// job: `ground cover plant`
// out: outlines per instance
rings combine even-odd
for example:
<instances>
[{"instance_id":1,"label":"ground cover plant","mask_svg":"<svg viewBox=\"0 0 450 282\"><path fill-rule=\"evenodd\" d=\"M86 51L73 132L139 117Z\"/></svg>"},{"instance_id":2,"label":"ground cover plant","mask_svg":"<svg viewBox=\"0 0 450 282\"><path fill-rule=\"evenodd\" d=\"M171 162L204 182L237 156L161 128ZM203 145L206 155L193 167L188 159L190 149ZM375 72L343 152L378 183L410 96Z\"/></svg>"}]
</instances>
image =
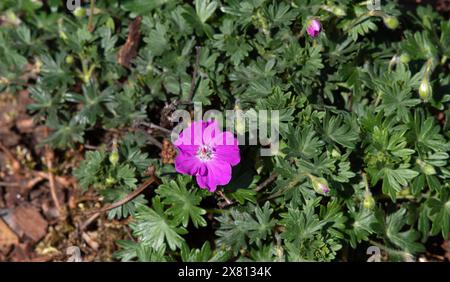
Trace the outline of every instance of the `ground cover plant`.
<instances>
[{"instance_id":1,"label":"ground cover plant","mask_svg":"<svg viewBox=\"0 0 450 282\"><path fill-rule=\"evenodd\" d=\"M386 261L449 260L450 202L450 121L450 69L450 23L444 0L416 6L412 1L378 1L266 0L143 0L113 1L3 0L0 4L0 254L1 260L232 261ZM170 134L175 125L172 115L179 108L193 113L195 102L207 110L277 110L279 114L279 154L262 157L261 152L268 144L234 144L226 148L206 141L193 149L171 141ZM237 124L237 133L249 137L248 127ZM218 125L216 136L234 135ZM33 224L20 217L25 214ZM270 116L267 123L277 122Z\"/></svg>"}]
</instances>

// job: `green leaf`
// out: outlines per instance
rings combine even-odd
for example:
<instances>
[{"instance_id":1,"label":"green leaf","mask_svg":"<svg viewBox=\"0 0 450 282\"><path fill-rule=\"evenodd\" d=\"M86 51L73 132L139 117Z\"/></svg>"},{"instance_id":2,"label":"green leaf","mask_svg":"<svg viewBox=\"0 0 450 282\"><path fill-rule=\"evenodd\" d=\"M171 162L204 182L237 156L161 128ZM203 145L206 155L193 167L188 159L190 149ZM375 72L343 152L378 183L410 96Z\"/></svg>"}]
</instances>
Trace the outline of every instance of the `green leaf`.
<instances>
[{"instance_id":1,"label":"green leaf","mask_svg":"<svg viewBox=\"0 0 450 282\"><path fill-rule=\"evenodd\" d=\"M76 122L82 125L94 125L97 120L104 115L107 111L105 104L114 100L113 91L112 87L107 88L100 92L97 85L92 81L86 86L83 85L83 95L78 94L74 93L66 93L64 97L66 101L77 103L81 103L83 106L81 110L74 116Z\"/></svg>"},{"instance_id":2,"label":"green leaf","mask_svg":"<svg viewBox=\"0 0 450 282\"><path fill-rule=\"evenodd\" d=\"M445 140L444 135L440 134L441 130L440 126L435 125L434 118L430 117L425 118L423 111L415 111L413 122L412 120L410 124L412 131L411 129L410 139L415 142L422 152L427 152L428 150L432 150L437 152L441 151L445 151L449 150L450 144Z\"/></svg>"},{"instance_id":3,"label":"green leaf","mask_svg":"<svg viewBox=\"0 0 450 282\"><path fill-rule=\"evenodd\" d=\"M124 10L143 15L147 14L154 9L155 9L170 1L171 0L154 0L150 1L144 0L126 0L121 6Z\"/></svg>"},{"instance_id":4,"label":"green leaf","mask_svg":"<svg viewBox=\"0 0 450 282\"><path fill-rule=\"evenodd\" d=\"M198 33L201 34L205 33L210 39L213 34L213 30L211 26L205 23L214 13L219 4L215 1L203 0L195 0L195 11L189 6L183 14L183 16L187 22L191 24L191 26L195 28Z\"/></svg>"},{"instance_id":5,"label":"green leaf","mask_svg":"<svg viewBox=\"0 0 450 282\"><path fill-rule=\"evenodd\" d=\"M56 148L62 148L73 147L77 142L82 143L84 142L84 126L80 125L73 119L68 123L58 124L51 129L55 129L51 136L44 140L44 143L49 144Z\"/></svg>"},{"instance_id":6,"label":"green leaf","mask_svg":"<svg viewBox=\"0 0 450 282\"><path fill-rule=\"evenodd\" d=\"M139 196L132 200L120 206L110 210L108 213L108 219L112 220L115 218L119 219L126 218L129 216L135 216L137 206L147 204L147 200L145 199L143 195L139 195ZM109 188L111 189L100 190L101 193L104 197L104 201L110 203L116 202L126 197L131 191L127 189Z\"/></svg>"},{"instance_id":7,"label":"green leaf","mask_svg":"<svg viewBox=\"0 0 450 282\"><path fill-rule=\"evenodd\" d=\"M228 260L230 256L229 252L221 250L214 252L211 249L209 242L205 242L201 249L193 249L189 250L188 244L183 244L181 251L181 260L184 262L224 262Z\"/></svg>"},{"instance_id":8,"label":"green leaf","mask_svg":"<svg viewBox=\"0 0 450 282\"><path fill-rule=\"evenodd\" d=\"M434 235L438 234L440 231L444 239L448 236L450 229L450 199L447 191L443 191L438 198L431 198L427 200L427 205L430 209L430 217L432 224L431 234Z\"/></svg>"},{"instance_id":9,"label":"green leaf","mask_svg":"<svg viewBox=\"0 0 450 282\"><path fill-rule=\"evenodd\" d=\"M354 120L347 115L345 117L341 115L337 115L335 116L326 116L323 121L322 129L325 139L331 143L335 142L345 147L354 148L356 142L359 138L359 133L356 126Z\"/></svg>"},{"instance_id":10,"label":"green leaf","mask_svg":"<svg viewBox=\"0 0 450 282\"><path fill-rule=\"evenodd\" d=\"M34 112L38 112L38 114L43 115L50 112L56 110L54 109L58 107L58 105L61 101L61 99L60 95L57 95L53 96L48 92L38 87L30 87L30 96L34 101L34 103L28 105L27 107L30 111Z\"/></svg>"},{"instance_id":11,"label":"green leaf","mask_svg":"<svg viewBox=\"0 0 450 282\"><path fill-rule=\"evenodd\" d=\"M405 231L401 231L406 223L406 219L405 217L406 213L406 209L403 208L388 216L386 220L386 235L390 242L391 242L402 250L414 254L425 250L424 246L416 241L418 240L420 236L418 232L413 229L410 229Z\"/></svg>"},{"instance_id":12,"label":"green leaf","mask_svg":"<svg viewBox=\"0 0 450 282\"><path fill-rule=\"evenodd\" d=\"M124 165L120 165L118 169L117 170L116 179L121 182L125 185L130 188L135 188L136 186L137 180L135 177L135 168L131 168L128 164Z\"/></svg>"},{"instance_id":13,"label":"green leaf","mask_svg":"<svg viewBox=\"0 0 450 282\"><path fill-rule=\"evenodd\" d=\"M251 202L255 204L256 204L256 191L255 191L252 189L237 189L235 192L231 193L231 197L235 199L237 201L242 205L247 201Z\"/></svg>"},{"instance_id":14,"label":"green leaf","mask_svg":"<svg viewBox=\"0 0 450 282\"><path fill-rule=\"evenodd\" d=\"M370 210L364 210L366 209L357 211L353 210L350 212L352 220L351 227L346 231L350 236L350 243L353 248L356 248L360 242L368 240L370 234L374 233L373 225L377 222L374 213Z\"/></svg>"},{"instance_id":15,"label":"green leaf","mask_svg":"<svg viewBox=\"0 0 450 282\"><path fill-rule=\"evenodd\" d=\"M359 38L358 37L366 35L372 31L376 31L378 30L377 26L369 16L365 15L354 20L348 24L347 32L350 34L351 38L355 41Z\"/></svg>"},{"instance_id":16,"label":"green leaf","mask_svg":"<svg viewBox=\"0 0 450 282\"><path fill-rule=\"evenodd\" d=\"M123 262L137 261L144 262L165 262L167 261L164 255L165 249L166 248L162 248L158 250L155 250L149 246L144 245L137 242L122 240L118 240L116 243L121 249L113 254L113 258L119 259Z\"/></svg>"},{"instance_id":17,"label":"green leaf","mask_svg":"<svg viewBox=\"0 0 450 282\"><path fill-rule=\"evenodd\" d=\"M74 80L74 76L69 76L66 74L71 72L67 68L63 63L64 57L64 53L58 53L55 59L48 55L42 55L41 59L43 64L41 71L42 79L43 84L50 87L55 88L72 84Z\"/></svg>"},{"instance_id":18,"label":"green leaf","mask_svg":"<svg viewBox=\"0 0 450 282\"><path fill-rule=\"evenodd\" d=\"M144 42L148 43L147 44L147 47L150 51L153 56L159 56L163 54L169 46L168 45L168 31L166 26L160 23L156 23L155 28L151 30L148 36L144 38Z\"/></svg>"},{"instance_id":19,"label":"green leaf","mask_svg":"<svg viewBox=\"0 0 450 282\"><path fill-rule=\"evenodd\" d=\"M237 35L232 34L235 30L235 26L233 26L233 21L229 20L224 20L221 29L222 34L218 34L214 35L214 47L220 50L224 50L230 58L234 65L238 65L248 54L252 49L252 48L244 37Z\"/></svg>"},{"instance_id":20,"label":"green leaf","mask_svg":"<svg viewBox=\"0 0 450 282\"><path fill-rule=\"evenodd\" d=\"M381 173L383 176L383 183L382 187L383 193L390 196L394 202L396 198L396 193L402 191L402 186L406 186L410 180L420 174L418 172L410 169L404 168L393 169L389 168L384 168Z\"/></svg>"},{"instance_id":21,"label":"green leaf","mask_svg":"<svg viewBox=\"0 0 450 282\"><path fill-rule=\"evenodd\" d=\"M157 250L163 247L167 244L171 250L174 250L181 247L184 241L180 234L184 234L185 230L181 228L177 228L177 225L172 221L167 218L162 205L158 197L154 197L152 202L153 204L153 209L143 205L139 206L136 211L135 221L130 225L133 231L133 234L141 240L142 244L150 246L154 249Z\"/></svg>"},{"instance_id":22,"label":"green leaf","mask_svg":"<svg viewBox=\"0 0 450 282\"><path fill-rule=\"evenodd\" d=\"M217 246L222 246L236 254L243 248L246 248L250 244L255 243L259 245L272 233L272 229L275 225L275 220L270 217L273 211L270 207L269 201L261 209L260 207L248 206L248 211L240 211L234 208L231 209L223 215L216 219L221 223L219 228L216 232L218 237L217 242Z\"/></svg>"},{"instance_id":23,"label":"green leaf","mask_svg":"<svg viewBox=\"0 0 450 282\"><path fill-rule=\"evenodd\" d=\"M320 221L318 215L314 213L314 206L317 205L318 201L308 201L303 207L303 209L293 208L289 208L287 213L282 214L281 224L286 227L285 231L282 234L282 238L289 241L300 242L310 239L314 236L319 233L322 228L326 223L326 221Z\"/></svg>"},{"instance_id":24,"label":"green leaf","mask_svg":"<svg viewBox=\"0 0 450 282\"><path fill-rule=\"evenodd\" d=\"M163 184L156 190L163 200L162 203L171 207L166 210L167 214L172 215L174 224L181 224L185 227L187 227L190 218L195 227L206 226L206 221L203 217L207 210L198 207L202 199L202 197L197 188L191 188L189 191L186 186L190 181L189 177L178 176L176 180L164 181L163 179Z\"/></svg>"},{"instance_id":25,"label":"green leaf","mask_svg":"<svg viewBox=\"0 0 450 282\"><path fill-rule=\"evenodd\" d=\"M89 188L90 185L97 183L102 176L103 164L106 158L106 153L102 150L98 150L96 151L88 151L85 155L85 159L81 163L79 167L73 172L74 176L78 179L80 187L85 191Z\"/></svg>"},{"instance_id":26,"label":"green leaf","mask_svg":"<svg viewBox=\"0 0 450 282\"><path fill-rule=\"evenodd\" d=\"M302 129L298 128L293 129L288 135L288 148L285 149L284 152L288 153L289 156L307 158L305 159L310 159L317 156L321 152L321 148L323 147L324 143L317 135L312 126L308 126Z\"/></svg>"},{"instance_id":27,"label":"green leaf","mask_svg":"<svg viewBox=\"0 0 450 282\"><path fill-rule=\"evenodd\" d=\"M215 1L203 0L195 0L195 9L198 17L201 22L204 23L213 15L218 5L219 4Z\"/></svg>"},{"instance_id":28,"label":"green leaf","mask_svg":"<svg viewBox=\"0 0 450 282\"><path fill-rule=\"evenodd\" d=\"M210 80L208 79L200 79L200 80L197 86L193 100L195 102L201 102L203 106L204 105L210 105L211 103L209 96L213 94L213 92L210 87Z\"/></svg>"}]
</instances>

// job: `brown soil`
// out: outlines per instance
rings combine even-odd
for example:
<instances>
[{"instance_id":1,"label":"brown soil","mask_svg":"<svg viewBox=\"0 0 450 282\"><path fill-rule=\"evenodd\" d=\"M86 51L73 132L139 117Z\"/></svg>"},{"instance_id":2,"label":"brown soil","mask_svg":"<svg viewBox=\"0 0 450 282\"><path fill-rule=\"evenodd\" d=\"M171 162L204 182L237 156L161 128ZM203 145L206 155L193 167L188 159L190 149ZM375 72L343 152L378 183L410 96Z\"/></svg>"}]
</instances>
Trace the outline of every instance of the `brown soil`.
<instances>
[{"instance_id":1,"label":"brown soil","mask_svg":"<svg viewBox=\"0 0 450 282\"><path fill-rule=\"evenodd\" d=\"M55 153L45 146L38 146L46 137L48 129L42 126L38 126L26 112L26 106L31 102L27 91L22 91L13 95L9 93L0 93L0 261L65 261L69 260L96 261L108 261L112 259L112 254L116 249L115 241L119 239L132 239L126 223L106 220L104 216L95 219L87 226L88 217L84 211L100 206L100 199L90 191L82 196L72 175L70 170L77 165L83 156L83 148Z\"/></svg>"}]
</instances>

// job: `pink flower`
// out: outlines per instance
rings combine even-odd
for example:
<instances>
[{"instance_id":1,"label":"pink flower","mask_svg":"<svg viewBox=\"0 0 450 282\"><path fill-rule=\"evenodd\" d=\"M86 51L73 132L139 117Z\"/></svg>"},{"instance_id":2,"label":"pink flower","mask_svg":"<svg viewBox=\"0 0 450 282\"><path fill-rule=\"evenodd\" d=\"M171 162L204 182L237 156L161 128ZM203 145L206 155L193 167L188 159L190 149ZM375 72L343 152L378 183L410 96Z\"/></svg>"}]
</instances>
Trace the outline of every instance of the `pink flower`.
<instances>
[{"instance_id":1,"label":"pink flower","mask_svg":"<svg viewBox=\"0 0 450 282\"><path fill-rule=\"evenodd\" d=\"M321 25L320 21L316 19L313 19L309 21L307 29L306 29L308 34L312 37L316 37L320 34L321 30Z\"/></svg>"},{"instance_id":2,"label":"pink flower","mask_svg":"<svg viewBox=\"0 0 450 282\"><path fill-rule=\"evenodd\" d=\"M183 130L174 144L178 151L177 157L175 159L175 168L180 173L196 176L197 184L203 189L207 189L213 193L219 185L225 185L229 183L231 179L231 167L237 165L240 161L240 154L237 140L231 132L221 132L216 121L211 121L207 122L201 121L195 121Z\"/></svg>"}]
</instances>

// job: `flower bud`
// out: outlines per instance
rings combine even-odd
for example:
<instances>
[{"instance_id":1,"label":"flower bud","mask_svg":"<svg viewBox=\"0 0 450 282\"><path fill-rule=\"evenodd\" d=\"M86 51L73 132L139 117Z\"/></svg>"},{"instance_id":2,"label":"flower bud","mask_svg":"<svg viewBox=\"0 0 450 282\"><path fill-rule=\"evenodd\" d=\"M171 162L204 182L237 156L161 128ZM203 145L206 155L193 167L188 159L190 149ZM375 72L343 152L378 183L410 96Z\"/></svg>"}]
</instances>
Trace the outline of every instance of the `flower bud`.
<instances>
[{"instance_id":1,"label":"flower bud","mask_svg":"<svg viewBox=\"0 0 450 282\"><path fill-rule=\"evenodd\" d=\"M70 65L71 64L73 64L74 60L74 59L72 55L67 55L65 58L65 62Z\"/></svg>"},{"instance_id":2,"label":"flower bud","mask_svg":"<svg viewBox=\"0 0 450 282\"><path fill-rule=\"evenodd\" d=\"M339 17L342 17L346 15L346 11L342 8L338 6L334 6L322 5L321 8L329 12L330 12Z\"/></svg>"},{"instance_id":3,"label":"flower bud","mask_svg":"<svg viewBox=\"0 0 450 282\"><path fill-rule=\"evenodd\" d=\"M20 19L12 10L8 10L7 12L6 10L5 21L6 23L15 26L17 26L21 24L21 20Z\"/></svg>"},{"instance_id":4,"label":"flower bud","mask_svg":"<svg viewBox=\"0 0 450 282\"><path fill-rule=\"evenodd\" d=\"M409 187L407 187L398 192L396 194L398 198L407 198L411 196L411 192Z\"/></svg>"},{"instance_id":5,"label":"flower bud","mask_svg":"<svg viewBox=\"0 0 450 282\"><path fill-rule=\"evenodd\" d=\"M73 12L74 15L79 18L86 16L86 9L82 7L77 7Z\"/></svg>"},{"instance_id":6,"label":"flower bud","mask_svg":"<svg viewBox=\"0 0 450 282\"><path fill-rule=\"evenodd\" d=\"M268 35L270 33L269 28L269 24L267 20L261 12L260 10L257 10L256 14L252 16L252 20L255 26L262 30L263 33Z\"/></svg>"},{"instance_id":7,"label":"flower bud","mask_svg":"<svg viewBox=\"0 0 450 282\"><path fill-rule=\"evenodd\" d=\"M424 26L428 29L432 29L433 24L432 23L432 19L427 15L426 15L422 17L422 22Z\"/></svg>"},{"instance_id":8,"label":"flower bud","mask_svg":"<svg viewBox=\"0 0 450 282\"><path fill-rule=\"evenodd\" d=\"M106 184L109 185L107 186L112 185L117 183L117 180L114 178L110 176L106 179Z\"/></svg>"},{"instance_id":9,"label":"flower bud","mask_svg":"<svg viewBox=\"0 0 450 282\"><path fill-rule=\"evenodd\" d=\"M432 88L429 82L428 78L424 78L421 83L419 87L419 94L420 98L426 101L427 100L431 97L432 93Z\"/></svg>"},{"instance_id":10,"label":"flower bud","mask_svg":"<svg viewBox=\"0 0 450 282\"><path fill-rule=\"evenodd\" d=\"M107 17L109 18L106 21L106 26L112 31L116 30L115 29L115 25L114 21L111 17Z\"/></svg>"},{"instance_id":11,"label":"flower bud","mask_svg":"<svg viewBox=\"0 0 450 282\"><path fill-rule=\"evenodd\" d=\"M235 117L234 115L235 121L235 126L236 132L238 135L242 135L245 134L245 126L246 128L245 121L245 116L241 108L240 102L239 99L237 99L234 107Z\"/></svg>"},{"instance_id":12,"label":"flower bud","mask_svg":"<svg viewBox=\"0 0 450 282\"><path fill-rule=\"evenodd\" d=\"M109 159L110 163L114 166L116 166L119 160L119 155L117 150L112 150L114 151L110 154Z\"/></svg>"},{"instance_id":13,"label":"flower bud","mask_svg":"<svg viewBox=\"0 0 450 282\"><path fill-rule=\"evenodd\" d=\"M329 195L330 189L326 180L327 179L316 177L311 175L310 178L311 182L314 189L318 194L325 195L325 196Z\"/></svg>"},{"instance_id":14,"label":"flower bud","mask_svg":"<svg viewBox=\"0 0 450 282\"><path fill-rule=\"evenodd\" d=\"M59 33L60 38L65 41L69 40L68 39L68 36L67 35L64 31L60 30Z\"/></svg>"},{"instance_id":15,"label":"flower bud","mask_svg":"<svg viewBox=\"0 0 450 282\"><path fill-rule=\"evenodd\" d=\"M397 18L393 16L384 16L383 19L383 21L386 27L393 30L397 28L399 26L399 22Z\"/></svg>"},{"instance_id":16,"label":"flower bud","mask_svg":"<svg viewBox=\"0 0 450 282\"><path fill-rule=\"evenodd\" d=\"M422 171L425 175L432 175L436 174L436 172L435 168L431 165L427 163L426 162L419 159L417 159L416 163L419 165Z\"/></svg>"},{"instance_id":17,"label":"flower bud","mask_svg":"<svg viewBox=\"0 0 450 282\"><path fill-rule=\"evenodd\" d=\"M333 149L331 153L332 157L337 158L341 157L341 153L335 149Z\"/></svg>"},{"instance_id":18,"label":"flower bud","mask_svg":"<svg viewBox=\"0 0 450 282\"><path fill-rule=\"evenodd\" d=\"M346 15L346 11L340 7L336 6L334 6L331 8L331 12L337 16L340 17L342 17Z\"/></svg>"},{"instance_id":19,"label":"flower bud","mask_svg":"<svg viewBox=\"0 0 450 282\"><path fill-rule=\"evenodd\" d=\"M364 202L363 200L363 205L365 209L373 209L375 206L375 201L371 193L369 192L367 193L365 193Z\"/></svg>"},{"instance_id":20,"label":"flower bud","mask_svg":"<svg viewBox=\"0 0 450 282\"><path fill-rule=\"evenodd\" d=\"M407 64L409 63L411 59L408 53L405 53L401 54L400 58L400 62L404 63L402 64Z\"/></svg>"},{"instance_id":21,"label":"flower bud","mask_svg":"<svg viewBox=\"0 0 450 282\"><path fill-rule=\"evenodd\" d=\"M322 29L320 21L316 19L313 19L308 22L307 30L306 28L306 30L309 35L314 38L315 37L317 37L320 33Z\"/></svg>"}]
</instances>

